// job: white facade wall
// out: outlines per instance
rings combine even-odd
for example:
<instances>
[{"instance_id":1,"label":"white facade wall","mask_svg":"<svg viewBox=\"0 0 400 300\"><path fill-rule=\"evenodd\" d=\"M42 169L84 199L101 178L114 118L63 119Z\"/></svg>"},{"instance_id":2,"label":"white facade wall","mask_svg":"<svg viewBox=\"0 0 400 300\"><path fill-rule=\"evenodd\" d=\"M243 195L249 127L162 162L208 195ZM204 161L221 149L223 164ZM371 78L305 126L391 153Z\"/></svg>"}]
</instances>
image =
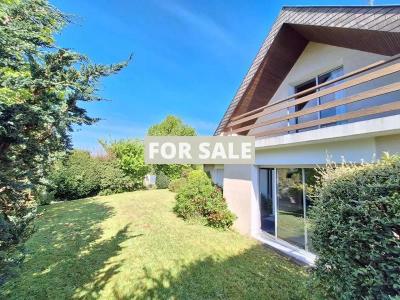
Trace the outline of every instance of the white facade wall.
<instances>
[{"instance_id":1,"label":"white facade wall","mask_svg":"<svg viewBox=\"0 0 400 300\"><path fill-rule=\"evenodd\" d=\"M251 223L252 222L254 213L257 212L258 206L254 207L253 203L257 203L258 195L258 170L255 166L249 165L225 165L224 172L224 177L223 192L229 208L238 217L234 225L236 230L243 234L251 235L253 227Z\"/></svg>"},{"instance_id":2,"label":"white facade wall","mask_svg":"<svg viewBox=\"0 0 400 300\"><path fill-rule=\"evenodd\" d=\"M371 137L355 139L349 139L342 141L336 141L315 143L304 145L297 145L279 148L265 149L256 150L256 164L259 166L274 167L311 167L322 166L329 162L337 163L346 162L357 163L366 162L370 162L380 158L384 152L388 152L392 154L400 154L400 134L381 137Z\"/></svg>"},{"instance_id":3,"label":"white facade wall","mask_svg":"<svg viewBox=\"0 0 400 300\"><path fill-rule=\"evenodd\" d=\"M221 187L223 187L224 173L224 165L206 165L205 164L204 169L206 172L209 172L211 179L213 182L215 184Z\"/></svg>"}]
</instances>

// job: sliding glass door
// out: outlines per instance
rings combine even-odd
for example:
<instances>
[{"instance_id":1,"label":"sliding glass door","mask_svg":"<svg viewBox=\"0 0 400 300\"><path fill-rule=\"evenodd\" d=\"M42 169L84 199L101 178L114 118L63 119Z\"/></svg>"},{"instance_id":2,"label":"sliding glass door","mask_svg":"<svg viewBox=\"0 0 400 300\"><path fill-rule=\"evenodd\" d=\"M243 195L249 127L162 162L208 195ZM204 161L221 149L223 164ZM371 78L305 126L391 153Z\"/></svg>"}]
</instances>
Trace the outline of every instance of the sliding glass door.
<instances>
[{"instance_id":1,"label":"sliding glass door","mask_svg":"<svg viewBox=\"0 0 400 300\"><path fill-rule=\"evenodd\" d=\"M300 248L312 252L310 221L308 217L308 211L312 204L310 196L315 185L316 177L316 173L315 169L307 168L283 168L271 169L264 168L260 170L259 176L260 182L259 186L260 190L260 207L261 229L278 240L282 240Z\"/></svg>"},{"instance_id":2,"label":"sliding glass door","mask_svg":"<svg viewBox=\"0 0 400 300\"><path fill-rule=\"evenodd\" d=\"M302 170L297 168L293 169L288 169L277 169L277 200L278 204L277 229L277 237L303 249L305 248L305 231L304 208Z\"/></svg>"}]
</instances>

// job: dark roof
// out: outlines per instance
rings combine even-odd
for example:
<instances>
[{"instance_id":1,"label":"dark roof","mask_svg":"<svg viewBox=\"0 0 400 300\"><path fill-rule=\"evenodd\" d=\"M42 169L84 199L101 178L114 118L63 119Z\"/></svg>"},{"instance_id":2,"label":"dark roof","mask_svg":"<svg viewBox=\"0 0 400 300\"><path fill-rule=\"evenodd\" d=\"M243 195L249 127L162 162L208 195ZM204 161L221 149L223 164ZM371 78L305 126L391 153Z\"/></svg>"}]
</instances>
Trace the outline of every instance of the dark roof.
<instances>
[{"instance_id":1,"label":"dark roof","mask_svg":"<svg viewBox=\"0 0 400 300\"><path fill-rule=\"evenodd\" d=\"M332 7L337 8L367 8L386 7L399 7L400 5L400 4L382 4L378 5L345 5L347 6L339 5L284 5L283 4L282 9L291 8L328 8Z\"/></svg>"},{"instance_id":2,"label":"dark roof","mask_svg":"<svg viewBox=\"0 0 400 300\"><path fill-rule=\"evenodd\" d=\"M391 5L389 6L288 6L283 7L269 34L263 43L250 68L231 102L214 134L219 135L224 129L231 117L238 115L267 104L310 40L316 42L387 55L392 55L400 53L400 5Z\"/></svg>"}]
</instances>

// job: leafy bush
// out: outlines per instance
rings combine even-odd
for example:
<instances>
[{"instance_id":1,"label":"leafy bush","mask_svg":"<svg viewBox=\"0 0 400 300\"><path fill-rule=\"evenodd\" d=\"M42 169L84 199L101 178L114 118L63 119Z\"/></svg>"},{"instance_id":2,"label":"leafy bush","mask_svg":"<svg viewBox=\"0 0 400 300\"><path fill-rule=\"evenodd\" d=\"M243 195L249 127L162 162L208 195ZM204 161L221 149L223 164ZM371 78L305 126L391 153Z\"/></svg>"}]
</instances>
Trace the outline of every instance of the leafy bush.
<instances>
[{"instance_id":1,"label":"leafy bush","mask_svg":"<svg viewBox=\"0 0 400 300\"><path fill-rule=\"evenodd\" d=\"M316 197L312 212L314 232L312 239L313 246L319 257L317 261L314 273L314 283L325 292L324 298L337 299L386 299L392 296L400 294L400 166L400 157L391 157L387 156L375 164L371 164L343 166L336 168L330 167L322 172L320 184L316 188Z\"/></svg>"},{"instance_id":2,"label":"leafy bush","mask_svg":"<svg viewBox=\"0 0 400 300\"><path fill-rule=\"evenodd\" d=\"M150 166L145 164L144 159L144 146L142 142L138 140L121 140L107 144L103 142L103 145L108 153L115 156L118 162L119 166L127 176L129 176L132 181L134 185L134 189L143 188L143 182L145 175L149 173L151 169Z\"/></svg>"},{"instance_id":3,"label":"leafy bush","mask_svg":"<svg viewBox=\"0 0 400 300\"><path fill-rule=\"evenodd\" d=\"M118 162L114 159L108 159L102 160L98 159L99 161L99 166L98 168L100 172L100 195L107 195L124 192L131 191L135 190L135 182L120 169Z\"/></svg>"},{"instance_id":4,"label":"leafy bush","mask_svg":"<svg viewBox=\"0 0 400 300\"><path fill-rule=\"evenodd\" d=\"M178 192L176 196L176 203L174 210L177 214L179 216L185 219L199 219L204 221L208 226L225 229L231 227L235 218L234 214L230 212L219 188L214 186L204 171L200 170L194 170L189 175L187 181Z\"/></svg>"},{"instance_id":5,"label":"leafy bush","mask_svg":"<svg viewBox=\"0 0 400 300\"><path fill-rule=\"evenodd\" d=\"M169 185L168 187L171 192L177 192L186 184L187 180L185 177L182 177L182 178L171 180Z\"/></svg>"},{"instance_id":6,"label":"leafy bush","mask_svg":"<svg viewBox=\"0 0 400 300\"><path fill-rule=\"evenodd\" d=\"M156 175L156 185L158 189L164 189L168 188L170 182L168 177L162 172L161 172Z\"/></svg>"},{"instance_id":7,"label":"leafy bush","mask_svg":"<svg viewBox=\"0 0 400 300\"><path fill-rule=\"evenodd\" d=\"M78 150L74 150L61 165L57 166L51 175L50 180L54 186L56 198L63 200L71 200L93 196L99 193L100 187L101 174L96 160L92 158L89 152Z\"/></svg>"}]
</instances>

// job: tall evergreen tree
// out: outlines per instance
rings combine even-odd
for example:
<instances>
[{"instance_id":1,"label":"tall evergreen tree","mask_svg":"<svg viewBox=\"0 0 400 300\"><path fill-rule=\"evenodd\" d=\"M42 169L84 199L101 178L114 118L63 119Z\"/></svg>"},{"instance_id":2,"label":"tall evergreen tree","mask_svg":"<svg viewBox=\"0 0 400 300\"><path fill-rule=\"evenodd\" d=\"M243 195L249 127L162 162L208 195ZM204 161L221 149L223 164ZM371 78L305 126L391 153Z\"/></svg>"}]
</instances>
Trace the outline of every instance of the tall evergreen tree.
<instances>
[{"instance_id":1,"label":"tall evergreen tree","mask_svg":"<svg viewBox=\"0 0 400 300\"><path fill-rule=\"evenodd\" d=\"M17 242L30 217L32 191L41 184L55 158L71 148L71 133L73 125L92 124L98 120L89 116L85 110L78 105L80 101L86 102L102 100L97 94L97 86L101 78L116 73L126 66L127 62L111 65L92 64L86 56L67 49L57 47L54 37L63 27L71 22L70 18L44 0L0 0L0 205L0 250L12 242Z\"/></svg>"}]
</instances>

